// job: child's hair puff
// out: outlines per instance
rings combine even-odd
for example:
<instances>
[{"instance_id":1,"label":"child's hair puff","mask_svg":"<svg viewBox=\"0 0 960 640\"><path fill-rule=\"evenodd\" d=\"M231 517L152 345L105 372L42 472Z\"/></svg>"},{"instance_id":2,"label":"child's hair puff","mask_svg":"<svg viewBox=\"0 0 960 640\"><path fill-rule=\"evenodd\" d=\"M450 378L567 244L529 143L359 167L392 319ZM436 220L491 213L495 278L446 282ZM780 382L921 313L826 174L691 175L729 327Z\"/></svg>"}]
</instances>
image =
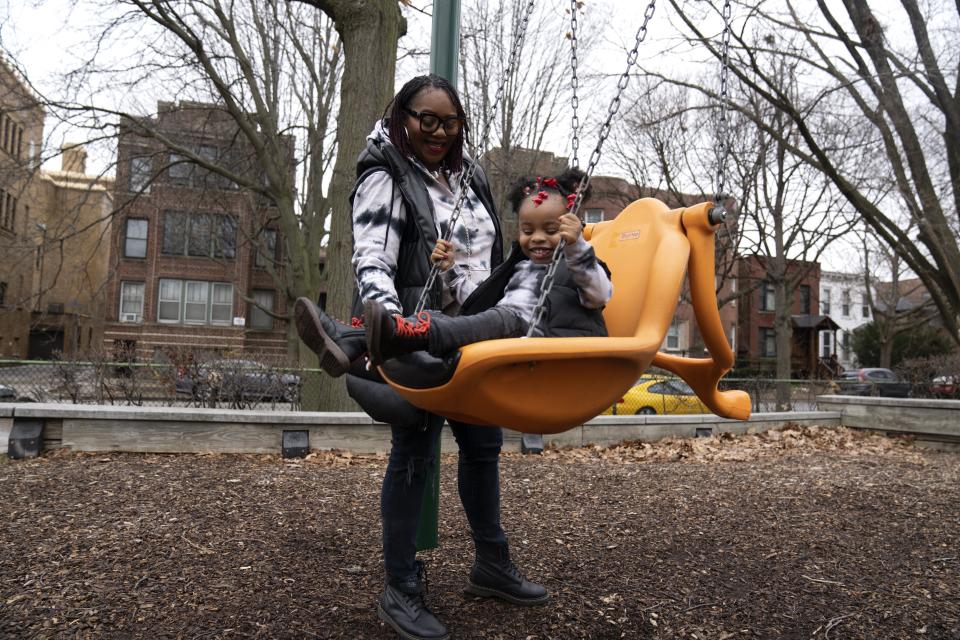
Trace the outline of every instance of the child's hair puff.
<instances>
[{"instance_id":1,"label":"child's hair puff","mask_svg":"<svg viewBox=\"0 0 960 640\"><path fill-rule=\"evenodd\" d=\"M578 187L585 174L580 168L567 168L564 172L556 176L525 177L518 180L512 185L507 195L508 200L514 213L518 212L523 200L529 197L534 199L540 191L554 191L565 197L575 194ZM583 195L583 200L589 199L593 187L588 186Z\"/></svg>"}]
</instances>

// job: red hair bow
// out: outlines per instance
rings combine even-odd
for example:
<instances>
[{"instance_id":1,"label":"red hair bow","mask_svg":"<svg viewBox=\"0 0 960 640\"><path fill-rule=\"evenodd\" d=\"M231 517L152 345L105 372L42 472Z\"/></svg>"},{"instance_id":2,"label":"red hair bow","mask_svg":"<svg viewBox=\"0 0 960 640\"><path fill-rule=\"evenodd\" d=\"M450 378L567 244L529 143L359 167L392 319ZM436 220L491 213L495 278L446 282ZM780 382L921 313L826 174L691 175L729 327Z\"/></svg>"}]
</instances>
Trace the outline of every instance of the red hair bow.
<instances>
[{"instance_id":1,"label":"red hair bow","mask_svg":"<svg viewBox=\"0 0 960 640\"><path fill-rule=\"evenodd\" d=\"M542 204L544 200L548 199L548 193L541 190L533 197L534 206L538 206Z\"/></svg>"},{"instance_id":2,"label":"red hair bow","mask_svg":"<svg viewBox=\"0 0 960 640\"><path fill-rule=\"evenodd\" d=\"M567 204L566 209L570 211L573 207L577 197L575 193L571 193L566 195Z\"/></svg>"}]
</instances>

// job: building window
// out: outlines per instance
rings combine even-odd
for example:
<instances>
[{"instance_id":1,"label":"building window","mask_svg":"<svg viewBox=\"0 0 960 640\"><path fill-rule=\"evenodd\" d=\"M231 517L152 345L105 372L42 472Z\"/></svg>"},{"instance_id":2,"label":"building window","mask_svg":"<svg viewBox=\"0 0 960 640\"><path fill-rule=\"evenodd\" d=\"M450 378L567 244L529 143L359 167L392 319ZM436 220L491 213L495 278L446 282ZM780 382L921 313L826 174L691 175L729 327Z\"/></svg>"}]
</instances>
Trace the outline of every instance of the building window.
<instances>
[{"instance_id":1,"label":"building window","mask_svg":"<svg viewBox=\"0 0 960 640\"><path fill-rule=\"evenodd\" d=\"M821 348L821 357L825 359L830 357L831 353L833 353L832 344L832 333L828 331L820 332Z\"/></svg>"},{"instance_id":2,"label":"building window","mask_svg":"<svg viewBox=\"0 0 960 640\"><path fill-rule=\"evenodd\" d=\"M842 295L842 317L850 317L851 296L849 290L843 290Z\"/></svg>"},{"instance_id":3,"label":"building window","mask_svg":"<svg viewBox=\"0 0 960 640\"><path fill-rule=\"evenodd\" d=\"M255 266L261 268L276 264L277 258L277 231L273 229L263 229L256 249Z\"/></svg>"},{"instance_id":4,"label":"building window","mask_svg":"<svg viewBox=\"0 0 960 640\"><path fill-rule=\"evenodd\" d=\"M821 303L821 315L829 315L831 312L831 289L826 288L822 290Z\"/></svg>"},{"instance_id":5,"label":"building window","mask_svg":"<svg viewBox=\"0 0 960 640\"><path fill-rule=\"evenodd\" d=\"M850 332L843 332L841 341L842 347L843 357L844 361L849 361L851 358L851 352L852 348L850 336Z\"/></svg>"},{"instance_id":6,"label":"building window","mask_svg":"<svg viewBox=\"0 0 960 640\"><path fill-rule=\"evenodd\" d=\"M148 223L146 219L131 218L126 220L126 233L124 249L124 253L125 257L134 258L146 258Z\"/></svg>"},{"instance_id":7,"label":"building window","mask_svg":"<svg viewBox=\"0 0 960 640\"><path fill-rule=\"evenodd\" d=\"M674 322L669 326L666 339L666 349L676 350L679 349L680 342L678 325Z\"/></svg>"},{"instance_id":8,"label":"building window","mask_svg":"<svg viewBox=\"0 0 960 640\"><path fill-rule=\"evenodd\" d=\"M191 213L172 211L164 211L162 216L161 253L167 255L225 258L233 259L236 255L236 222L231 216L200 213Z\"/></svg>"},{"instance_id":9,"label":"building window","mask_svg":"<svg viewBox=\"0 0 960 640\"><path fill-rule=\"evenodd\" d=\"M776 337L774 329L770 328L759 328L760 348L760 353L762 357L776 357Z\"/></svg>"},{"instance_id":10,"label":"building window","mask_svg":"<svg viewBox=\"0 0 960 640\"><path fill-rule=\"evenodd\" d=\"M140 323L142 319L144 298L144 283L140 282L121 282L120 310L119 321L124 322Z\"/></svg>"},{"instance_id":11,"label":"building window","mask_svg":"<svg viewBox=\"0 0 960 640\"><path fill-rule=\"evenodd\" d=\"M811 290L809 285L800 285L799 289L801 313L809 315L811 312Z\"/></svg>"},{"instance_id":12,"label":"building window","mask_svg":"<svg viewBox=\"0 0 960 640\"><path fill-rule=\"evenodd\" d=\"M180 305L182 293L182 282L179 280L161 279L159 282L158 311L157 320L160 322L171 322L175 323L180 321Z\"/></svg>"},{"instance_id":13,"label":"building window","mask_svg":"<svg viewBox=\"0 0 960 640\"><path fill-rule=\"evenodd\" d=\"M185 284L184 309L184 323L191 324L205 324L207 319L207 309L209 301L209 283L200 281L187 281Z\"/></svg>"},{"instance_id":14,"label":"building window","mask_svg":"<svg viewBox=\"0 0 960 640\"><path fill-rule=\"evenodd\" d=\"M16 216L18 205L18 199L10 193L4 190L0 189L0 226L10 231L15 231L16 221Z\"/></svg>"},{"instance_id":15,"label":"building window","mask_svg":"<svg viewBox=\"0 0 960 640\"><path fill-rule=\"evenodd\" d=\"M141 156L134 156L130 158L129 169L129 189L131 192L144 193L149 193L150 189L151 171L151 161L149 157Z\"/></svg>"},{"instance_id":16,"label":"building window","mask_svg":"<svg viewBox=\"0 0 960 640\"><path fill-rule=\"evenodd\" d=\"M273 329L273 316L268 313L274 311L274 291L270 290L252 290L252 297L255 303L250 303L249 308L249 326L254 329L267 330Z\"/></svg>"},{"instance_id":17,"label":"building window","mask_svg":"<svg viewBox=\"0 0 960 640\"><path fill-rule=\"evenodd\" d=\"M5 303L5 297L7 289L7 282L0 282L0 306L3 306Z\"/></svg>"},{"instance_id":18,"label":"building window","mask_svg":"<svg viewBox=\"0 0 960 640\"><path fill-rule=\"evenodd\" d=\"M590 223L598 223L604 221L604 210L601 208L591 208L585 210L584 217L584 221L589 224Z\"/></svg>"},{"instance_id":19,"label":"building window","mask_svg":"<svg viewBox=\"0 0 960 640\"><path fill-rule=\"evenodd\" d=\"M764 281L760 287L760 311L775 311L775 290L772 283Z\"/></svg>"},{"instance_id":20,"label":"building window","mask_svg":"<svg viewBox=\"0 0 960 640\"><path fill-rule=\"evenodd\" d=\"M192 182L195 166L184 156L177 154L171 154L169 162L168 177L172 184L180 186L189 186Z\"/></svg>"},{"instance_id":21,"label":"building window","mask_svg":"<svg viewBox=\"0 0 960 640\"><path fill-rule=\"evenodd\" d=\"M211 324L220 325L231 325L233 314L233 285L228 283L212 283L211 305L210 320Z\"/></svg>"},{"instance_id":22,"label":"building window","mask_svg":"<svg viewBox=\"0 0 960 640\"><path fill-rule=\"evenodd\" d=\"M161 279L159 283L158 306L158 322L170 323L228 325L232 322L233 302L233 285L229 283L198 281L187 281L175 279Z\"/></svg>"},{"instance_id":23,"label":"building window","mask_svg":"<svg viewBox=\"0 0 960 640\"><path fill-rule=\"evenodd\" d=\"M871 311L867 295L866 293L860 293L861 303L861 311L863 319L870 318L871 314Z\"/></svg>"}]
</instances>

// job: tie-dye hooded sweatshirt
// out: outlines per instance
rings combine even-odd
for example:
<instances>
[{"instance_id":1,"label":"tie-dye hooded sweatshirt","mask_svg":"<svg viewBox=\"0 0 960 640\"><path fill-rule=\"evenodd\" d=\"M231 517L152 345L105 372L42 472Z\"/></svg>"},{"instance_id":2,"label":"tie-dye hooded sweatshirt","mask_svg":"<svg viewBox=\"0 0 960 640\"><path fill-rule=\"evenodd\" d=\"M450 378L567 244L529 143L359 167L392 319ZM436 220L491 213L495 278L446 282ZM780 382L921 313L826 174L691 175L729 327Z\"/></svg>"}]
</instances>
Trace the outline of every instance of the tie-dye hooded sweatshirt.
<instances>
[{"instance_id":1,"label":"tie-dye hooded sweatshirt","mask_svg":"<svg viewBox=\"0 0 960 640\"><path fill-rule=\"evenodd\" d=\"M407 211L400 191L389 171L374 171L362 180L353 197L353 219L354 251L352 260L360 299L376 299L392 312L404 313L396 285L401 240L407 224ZM455 313L464 298L456 293L461 286L474 287L490 275L495 242L499 244L498 229L493 217L495 213L487 210L473 189L469 188L459 219L454 228L455 259L458 264L457 283L443 277L441 308L448 313ZM450 222L456 199L455 189L459 187L460 173L447 174L445 181L439 179L414 157L407 157L408 161L426 187L438 236L444 235ZM389 143L389 137L382 123L378 123L367 139L372 143ZM422 249L429 254L432 247Z\"/></svg>"}]
</instances>

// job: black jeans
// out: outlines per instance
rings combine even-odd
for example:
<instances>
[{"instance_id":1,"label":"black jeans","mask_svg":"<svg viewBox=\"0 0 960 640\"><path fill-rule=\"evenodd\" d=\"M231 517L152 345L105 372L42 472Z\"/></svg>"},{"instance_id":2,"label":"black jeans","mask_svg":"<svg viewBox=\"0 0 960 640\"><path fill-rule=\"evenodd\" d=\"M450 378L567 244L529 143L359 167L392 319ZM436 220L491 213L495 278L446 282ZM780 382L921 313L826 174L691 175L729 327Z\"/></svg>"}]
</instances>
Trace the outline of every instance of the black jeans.
<instances>
[{"instance_id":1,"label":"black jeans","mask_svg":"<svg viewBox=\"0 0 960 640\"><path fill-rule=\"evenodd\" d=\"M434 311L431 316L431 325L429 337L429 352L434 355L442 356L471 343L496 339L521 337L526 334L528 323L512 312L499 307L494 307L477 314L466 316L448 316Z\"/></svg>"},{"instance_id":2,"label":"black jeans","mask_svg":"<svg viewBox=\"0 0 960 640\"><path fill-rule=\"evenodd\" d=\"M381 494L381 517L383 528L383 549L386 572L389 579L406 582L416 576L416 536L420 518L425 485L435 477L434 466L437 462L436 441L445 421L441 416L432 416L428 429L412 429L408 427L392 427L392 446ZM470 425L451 420L451 428L459 448L458 491L476 543L505 544L507 539L500 522L499 456L502 445L501 428Z\"/></svg>"}]
</instances>

